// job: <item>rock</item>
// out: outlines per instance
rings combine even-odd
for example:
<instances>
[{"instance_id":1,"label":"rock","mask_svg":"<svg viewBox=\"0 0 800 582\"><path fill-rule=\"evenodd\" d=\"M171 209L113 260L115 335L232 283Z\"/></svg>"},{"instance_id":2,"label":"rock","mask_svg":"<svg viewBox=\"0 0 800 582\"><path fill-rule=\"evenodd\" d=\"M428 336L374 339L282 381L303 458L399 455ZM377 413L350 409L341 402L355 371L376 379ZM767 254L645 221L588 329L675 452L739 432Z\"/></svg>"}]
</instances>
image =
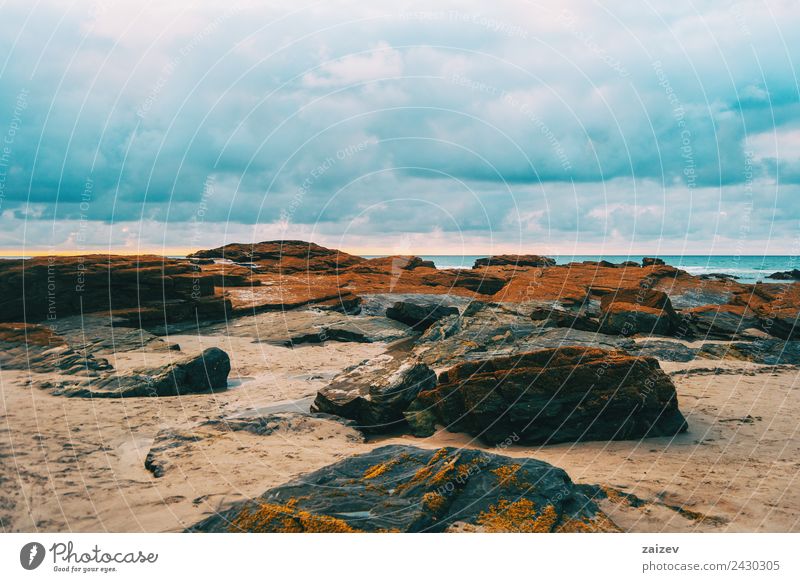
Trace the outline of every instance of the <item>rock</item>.
<instances>
[{"instance_id":1,"label":"rock","mask_svg":"<svg viewBox=\"0 0 800 582\"><path fill-rule=\"evenodd\" d=\"M649 339L642 342L638 342L633 345L626 348L626 351L632 355L652 357L662 361L677 362L688 362L694 360L697 356L697 349L689 347L682 343L674 341Z\"/></svg>"},{"instance_id":2,"label":"rock","mask_svg":"<svg viewBox=\"0 0 800 582\"><path fill-rule=\"evenodd\" d=\"M459 311L457 308L436 303L426 303L406 301L394 302L393 306L386 310L386 316L390 319L404 323L413 329L421 331L426 329L438 320L451 315L458 315Z\"/></svg>"},{"instance_id":3,"label":"rock","mask_svg":"<svg viewBox=\"0 0 800 582\"><path fill-rule=\"evenodd\" d=\"M697 358L720 360L739 360L768 365L800 365L800 341L786 341L774 339L759 339L751 342L717 343L707 343L702 345L697 354Z\"/></svg>"},{"instance_id":4,"label":"rock","mask_svg":"<svg viewBox=\"0 0 800 582\"><path fill-rule=\"evenodd\" d=\"M361 273L368 273L391 274L401 270L410 271L414 270L418 268L435 269L435 265L433 261L427 261L418 256L402 255L379 257L365 260L347 268L348 272Z\"/></svg>"},{"instance_id":5,"label":"rock","mask_svg":"<svg viewBox=\"0 0 800 582\"><path fill-rule=\"evenodd\" d=\"M234 243L213 249L203 250L188 255L189 258L203 258L226 259L241 264L252 263L259 271L288 273L325 272L334 271L363 263L365 259L338 250L325 248L314 243L292 240L283 241L277 240L250 244L242 243Z\"/></svg>"},{"instance_id":6,"label":"rock","mask_svg":"<svg viewBox=\"0 0 800 582\"><path fill-rule=\"evenodd\" d=\"M780 272L776 272L769 275L765 278L771 279L778 280L789 280L800 281L800 269L792 269L792 270Z\"/></svg>"},{"instance_id":7,"label":"rock","mask_svg":"<svg viewBox=\"0 0 800 582\"><path fill-rule=\"evenodd\" d=\"M368 360L336 376L329 385L319 391L311 408L312 412L321 412L335 415L356 421L358 428L366 432L380 433L395 428L404 421L403 413L421 390L431 389L436 383L435 374L430 368L401 352L384 354Z\"/></svg>"},{"instance_id":8,"label":"rock","mask_svg":"<svg viewBox=\"0 0 800 582\"><path fill-rule=\"evenodd\" d=\"M164 320L165 314L191 317L195 315L194 306L220 302L221 298L214 297L213 277L202 273L197 266L184 261L149 255L136 256L91 255L83 257L38 257L29 259L0 261L0 321L54 322L60 318L78 314L103 313L108 316L117 310L139 309L143 313L156 312Z\"/></svg>"},{"instance_id":9,"label":"rock","mask_svg":"<svg viewBox=\"0 0 800 582\"><path fill-rule=\"evenodd\" d=\"M238 503L188 528L192 532L436 532L459 531L497 532L581 532L620 531L579 485L575 485L563 470L536 459L512 458L477 450L449 448L430 450L407 446L391 445L350 457L266 492L257 499Z\"/></svg>"},{"instance_id":10,"label":"rock","mask_svg":"<svg viewBox=\"0 0 800 582\"><path fill-rule=\"evenodd\" d=\"M538 329L528 314L503 305L474 301L465 308L456 325L436 339L434 330L429 334L423 334L414 350L422 361L431 366L447 366L472 357L484 358L495 350L512 346ZM446 318L439 321L444 325L453 320Z\"/></svg>"},{"instance_id":11,"label":"rock","mask_svg":"<svg viewBox=\"0 0 800 582\"><path fill-rule=\"evenodd\" d=\"M496 275L464 269L442 269L432 273L423 275L420 282L423 285L446 287L452 290L454 288L463 288L484 295L492 295L500 291L507 284L508 279Z\"/></svg>"},{"instance_id":12,"label":"rock","mask_svg":"<svg viewBox=\"0 0 800 582\"><path fill-rule=\"evenodd\" d=\"M583 311L572 311L561 308L555 308L538 307L533 310L531 316L532 320L539 322L544 327L554 327L567 328L585 331L595 332L599 330L600 326L599 320L588 315Z\"/></svg>"},{"instance_id":13,"label":"rock","mask_svg":"<svg viewBox=\"0 0 800 582\"><path fill-rule=\"evenodd\" d=\"M111 370L112 367L106 358L96 358L92 353L85 350L77 351L70 346L63 337L57 334L49 327L36 324L14 323L0 323L0 369L14 369L40 373L55 372L62 374L76 374L90 376L97 376L99 372Z\"/></svg>"},{"instance_id":14,"label":"rock","mask_svg":"<svg viewBox=\"0 0 800 582\"><path fill-rule=\"evenodd\" d=\"M417 343L434 342L444 340L461 331L461 318L457 313L444 317L436 321L428 327L419 339Z\"/></svg>"},{"instance_id":15,"label":"rock","mask_svg":"<svg viewBox=\"0 0 800 582\"><path fill-rule=\"evenodd\" d=\"M108 375L99 379L74 383L44 383L39 386L51 391L56 395L72 397L102 398L152 397L175 396L218 391L227 389L227 379L231 368L229 356L220 348L208 348L199 356L183 358L154 370L142 370Z\"/></svg>"},{"instance_id":16,"label":"rock","mask_svg":"<svg viewBox=\"0 0 800 582\"><path fill-rule=\"evenodd\" d=\"M755 313L746 306L724 305L707 305L687 310L685 314L689 315L692 328L692 334L705 339L731 339L756 335L750 330L756 330L761 327L761 320Z\"/></svg>"},{"instance_id":17,"label":"rock","mask_svg":"<svg viewBox=\"0 0 800 582\"><path fill-rule=\"evenodd\" d=\"M698 277L703 280L731 281L735 281L739 278L731 274L721 273L709 273L707 274L702 274Z\"/></svg>"},{"instance_id":18,"label":"rock","mask_svg":"<svg viewBox=\"0 0 800 582\"><path fill-rule=\"evenodd\" d=\"M433 294L411 293L378 293L374 294L367 294L362 296L361 315L385 317L386 310L393 306L397 301L404 301L428 304L434 304L449 307L454 307L461 311L471 303L472 299L452 294Z\"/></svg>"},{"instance_id":19,"label":"rock","mask_svg":"<svg viewBox=\"0 0 800 582\"><path fill-rule=\"evenodd\" d=\"M636 288L623 288L617 289L610 293L604 294L600 299L600 310L605 311L614 303L626 303L661 310L671 317L675 315L669 296L665 292L643 287Z\"/></svg>"},{"instance_id":20,"label":"rock","mask_svg":"<svg viewBox=\"0 0 800 582\"><path fill-rule=\"evenodd\" d=\"M666 264L662 259L658 258L648 257L644 257L642 260L642 267L657 266L662 266Z\"/></svg>"},{"instance_id":21,"label":"rock","mask_svg":"<svg viewBox=\"0 0 800 582\"><path fill-rule=\"evenodd\" d=\"M434 409L440 421L451 431L466 431L491 444L501 443L512 435L518 437L521 443L538 445L591 440L620 440L659 436L671 436L686 430L687 425L678 408L675 387L653 358L631 356L621 352L578 347L565 347L460 364L441 374L436 388L420 392L412 411Z\"/></svg>"},{"instance_id":22,"label":"rock","mask_svg":"<svg viewBox=\"0 0 800 582\"><path fill-rule=\"evenodd\" d=\"M477 269L489 266L535 267L539 268L553 266L557 263L554 259L537 255L497 255L489 257L476 259L472 269Z\"/></svg>"},{"instance_id":23,"label":"rock","mask_svg":"<svg viewBox=\"0 0 800 582\"><path fill-rule=\"evenodd\" d=\"M640 333L656 335L669 335L679 326L679 319L672 307L671 302L667 294L663 292L643 287L631 289L618 289L601 297L600 305L603 313L603 319L600 326L601 331L612 334L629 335Z\"/></svg>"},{"instance_id":24,"label":"rock","mask_svg":"<svg viewBox=\"0 0 800 582\"><path fill-rule=\"evenodd\" d=\"M601 330L605 333L627 336L637 334L657 335L666 336L671 334L675 327L673 321L661 310L628 303L618 303L611 304L604 314Z\"/></svg>"},{"instance_id":25,"label":"rock","mask_svg":"<svg viewBox=\"0 0 800 582\"><path fill-rule=\"evenodd\" d=\"M300 309L283 312L266 312L237 318L230 322L211 324L204 329L204 333L223 334L239 337L250 337L259 342L289 347L309 343L323 343L329 341L365 343L383 342L390 343L415 335L407 325L383 317L347 315L334 311L316 309Z\"/></svg>"}]
</instances>

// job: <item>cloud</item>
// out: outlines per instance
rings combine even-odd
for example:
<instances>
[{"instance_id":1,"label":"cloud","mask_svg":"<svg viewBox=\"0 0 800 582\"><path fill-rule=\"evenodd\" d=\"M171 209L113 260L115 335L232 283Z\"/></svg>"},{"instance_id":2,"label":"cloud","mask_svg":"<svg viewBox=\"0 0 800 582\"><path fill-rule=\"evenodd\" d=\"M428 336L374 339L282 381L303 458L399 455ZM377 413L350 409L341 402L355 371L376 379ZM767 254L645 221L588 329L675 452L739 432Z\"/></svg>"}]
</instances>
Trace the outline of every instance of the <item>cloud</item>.
<instances>
[{"instance_id":1,"label":"cloud","mask_svg":"<svg viewBox=\"0 0 800 582\"><path fill-rule=\"evenodd\" d=\"M68 7L52 0L33 6L14 0L4 11L4 21L20 34L0 38L0 136L10 142L0 164L0 207L7 248L76 244L75 224L95 223L111 245L158 245L190 230L201 210L207 237L194 246L212 246L231 236L267 232L330 237L347 233L359 246L380 245L385 237L408 236L418 243L452 235L471 244L576 241L628 245L741 239L743 208L747 207L747 236L770 245L791 245L800 160L800 101L794 60L800 55L799 15L793 2L742 2L728 8L712 3L673 3L659 8L571 1L552 9L521 1L445 3L435 9L411 1L393 7L351 2L316 4L242 2L145 5L127 0L105 5Z\"/></svg>"}]
</instances>

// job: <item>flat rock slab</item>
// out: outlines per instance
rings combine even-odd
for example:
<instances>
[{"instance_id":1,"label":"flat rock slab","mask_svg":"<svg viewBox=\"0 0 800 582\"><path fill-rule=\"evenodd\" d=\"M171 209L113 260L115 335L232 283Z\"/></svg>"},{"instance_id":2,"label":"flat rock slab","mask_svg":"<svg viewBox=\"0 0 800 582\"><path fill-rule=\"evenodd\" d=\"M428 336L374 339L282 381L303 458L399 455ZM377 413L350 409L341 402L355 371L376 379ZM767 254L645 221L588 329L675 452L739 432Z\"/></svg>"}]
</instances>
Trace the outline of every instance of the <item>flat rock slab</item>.
<instances>
[{"instance_id":1,"label":"flat rock slab","mask_svg":"<svg viewBox=\"0 0 800 582\"><path fill-rule=\"evenodd\" d=\"M219 348L208 348L199 356L181 358L172 363L153 370L142 370L116 374L110 374L100 378L80 381L53 382L49 381L37 383L39 387L59 396L93 398L161 397L213 392L227 389L227 380L231 367L229 355Z\"/></svg>"},{"instance_id":2,"label":"flat rock slab","mask_svg":"<svg viewBox=\"0 0 800 582\"><path fill-rule=\"evenodd\" d=\"M598 508L583 487L575 485L563 470L536 459L514 459L477 450L448 448L430 450L395 445L377 448L365 454L353 456L268 491L256 499L238 504L187 529L192 532L434 532L461 531L498 532L559 532L618 531L617 527Z\"/></svg>"},{"instance_id":3,"label":"flat rock slab","mask_svg":"<svg viewBox=\"0 0 800 582\"><path fill-rule=\"evenodd\" d=\"M294 310L281 313L266 313L242 317L223 324L217 324L207 327L205 333L219 332L238 337L251 337L256 341L289 347L309 343L323 343L329 341L367 343L384 342L389 343L413 336L413 331L405 324L382 317L376 316L349 315L331 311L309 310Z\"/></svg>"}]
</instances>

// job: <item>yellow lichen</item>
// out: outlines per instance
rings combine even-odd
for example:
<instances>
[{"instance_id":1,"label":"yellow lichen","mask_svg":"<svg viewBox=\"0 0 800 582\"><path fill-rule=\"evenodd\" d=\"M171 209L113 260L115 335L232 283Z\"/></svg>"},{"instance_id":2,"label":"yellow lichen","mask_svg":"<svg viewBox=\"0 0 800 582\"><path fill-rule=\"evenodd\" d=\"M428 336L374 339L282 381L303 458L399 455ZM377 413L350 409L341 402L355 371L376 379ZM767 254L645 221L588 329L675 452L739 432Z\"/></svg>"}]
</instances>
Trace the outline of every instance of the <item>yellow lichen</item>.
<instances>
[{"instance_id":1,"label":"yellow lichen","mask_svg":"<svg viewBox=\"0 0 800 582\"><path fill-rule=\"evenodd\" d=\"M498 477L499 484L503 485L520 485L516 475L522 466L518 464L513 464L511 465L503 465L491 471Z\"/></svg>"},{"instance_id":2,"label":"yellow lichen","mask_svg":"<svg viewBox=\"0 0 800 582\"><path fill-rule=\"evenodd\" d=\"M245 506L229 525L229 531L297 533L355 533L361 531L352 527L346 522L340 519L325 515L315 514L296 508L297 499L290 499L286 504L280 504L262 503L256 508L252 510Z\"/></svg>"},{"instance_id":3,"label":"yellow lichen","mask_svg":"<svg viewBox=\"0 0 800 582\"><path fill-rule=\"evenodd\" d=\"M446 506L446 500L444 496L435 492L428 492L423 495L422 504L423 508L436 514L437 514Z\"/></svg>"},{"instance_id":4,"label":"yellow lichen","mask_svg":"<svg viewBox=\"0 0 800 582\"><path fill-rule=\"evenodd\" d=\"M582 518L584 519L570 518L566 519L554 530L559 533L589 533L612 532L621 532L620 528L609 518L603 512L599 512L592 518Z\"/></svg>"},{"instance_id":5,"label":"yellow lichen","mask_svg":"<svg viewBox=\"0 0 800 582\"><path fill-rule=\"evenodd\" d=\"M551 532L558 521L558 515L554 506L549 504L540 513L536 512L535 504L526 497L513 502L503 499L499 500L497 504L490 506L489 510L480 514L477 519L477 523L487 532L530 533L538 533Z\"/></svg>"}]
</instances>

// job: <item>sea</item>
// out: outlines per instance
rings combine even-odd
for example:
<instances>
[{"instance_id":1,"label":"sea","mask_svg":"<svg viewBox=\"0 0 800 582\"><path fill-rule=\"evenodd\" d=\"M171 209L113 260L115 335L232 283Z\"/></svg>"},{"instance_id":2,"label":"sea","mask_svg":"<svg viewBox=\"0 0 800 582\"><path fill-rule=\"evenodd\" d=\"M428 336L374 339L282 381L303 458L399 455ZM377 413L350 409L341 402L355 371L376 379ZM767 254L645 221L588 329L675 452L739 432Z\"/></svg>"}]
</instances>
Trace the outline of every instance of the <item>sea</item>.
<instances>
[{"instance_id":1,"label":"sea","mask_svg":"<svg viewBox=\"0 0 800 582\"><path fill-rule=\"evenodd\" d=\"M780 271L786 271L800 268L800 258L796 256L737 256L715 255L658 255L666 264L674 266L694 275L717 273L731 275L743 283L754 283L760 281L765 283L781 281L766 279L767 275ZM548 255L555 259L558 265L573 262L604 260L615 263L630 261L641 262L642 255ZM471 268L475 260L488 255L426 255L423 259L433 261L438 268Z\"/></svg>"}]
</instances>

